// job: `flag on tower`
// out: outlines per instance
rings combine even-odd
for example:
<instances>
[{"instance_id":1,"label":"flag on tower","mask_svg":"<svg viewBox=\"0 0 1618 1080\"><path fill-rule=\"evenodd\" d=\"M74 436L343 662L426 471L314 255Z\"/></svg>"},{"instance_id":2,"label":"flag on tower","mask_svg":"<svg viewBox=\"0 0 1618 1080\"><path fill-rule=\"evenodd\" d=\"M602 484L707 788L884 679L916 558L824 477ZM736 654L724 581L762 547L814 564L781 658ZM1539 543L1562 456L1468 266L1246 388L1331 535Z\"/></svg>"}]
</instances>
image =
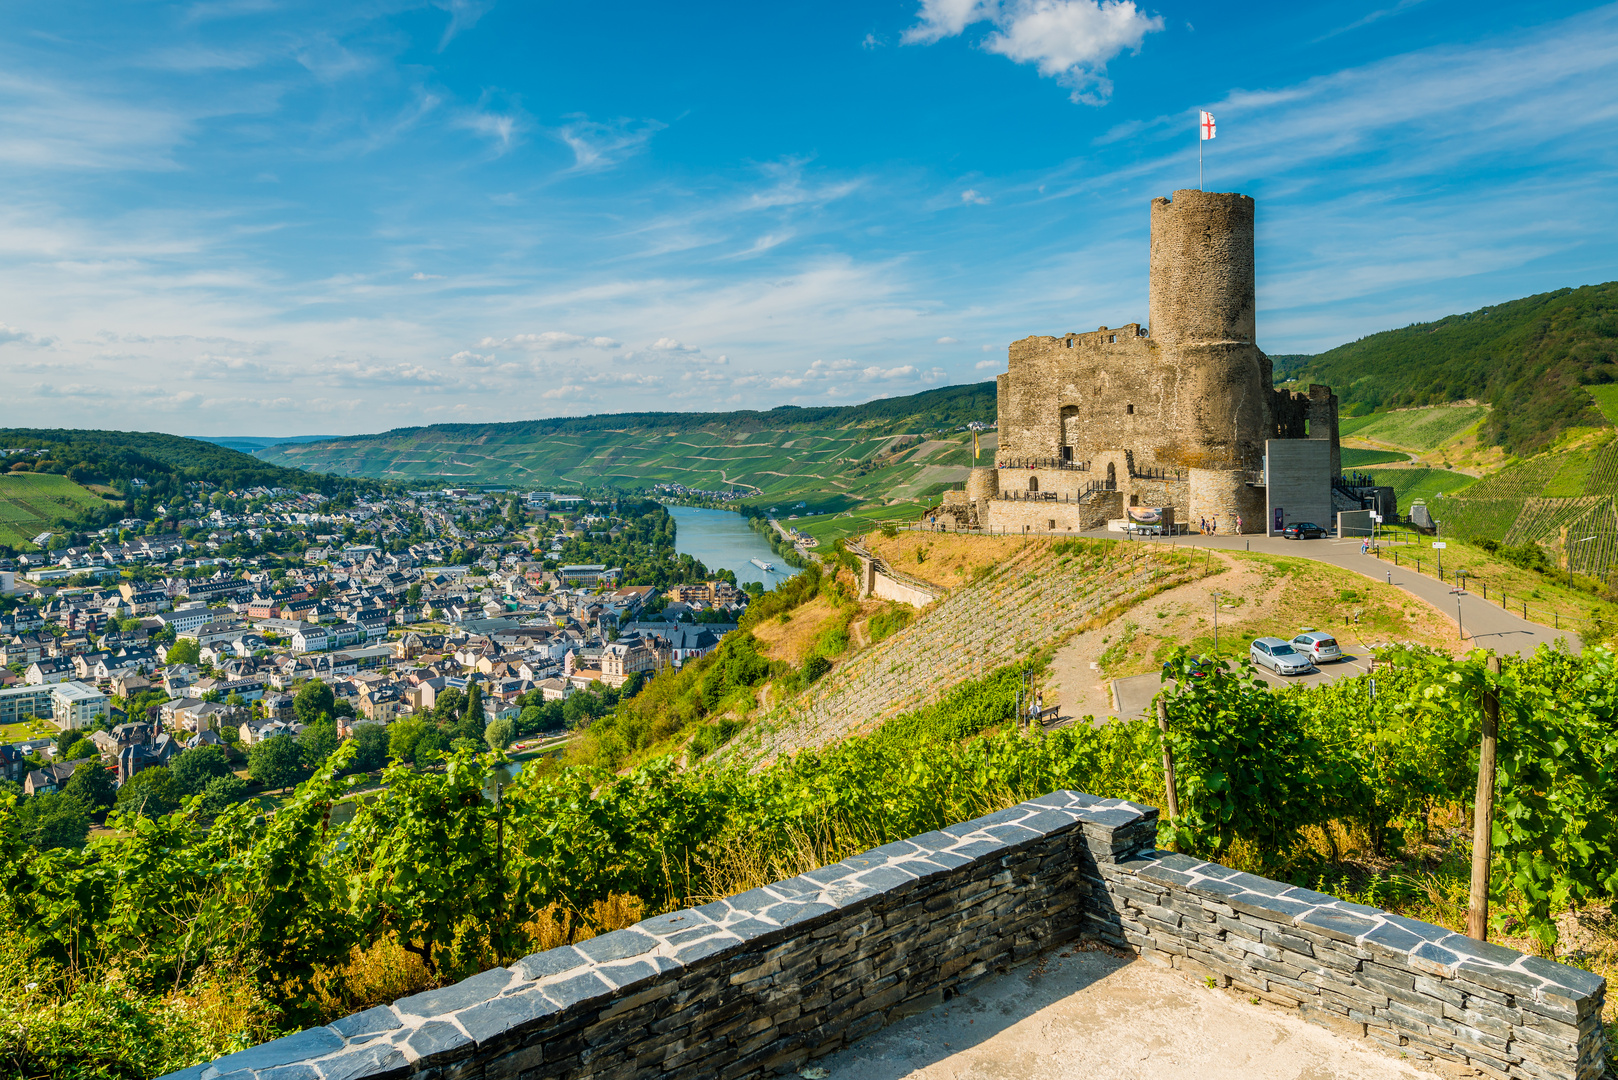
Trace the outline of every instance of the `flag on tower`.
<instances>
[{"instance_id":1,"label":"flag on tower","mask_svg":"<svg viewBox=\"0 0 1618 1080\"><path fill-rule=\"evenodd\" d=\"M1209 112L1201 110L1200 116L1201 139L1205 141L1214 139L1216 135L1215 117Z\"/></svg>"}]
</instances>

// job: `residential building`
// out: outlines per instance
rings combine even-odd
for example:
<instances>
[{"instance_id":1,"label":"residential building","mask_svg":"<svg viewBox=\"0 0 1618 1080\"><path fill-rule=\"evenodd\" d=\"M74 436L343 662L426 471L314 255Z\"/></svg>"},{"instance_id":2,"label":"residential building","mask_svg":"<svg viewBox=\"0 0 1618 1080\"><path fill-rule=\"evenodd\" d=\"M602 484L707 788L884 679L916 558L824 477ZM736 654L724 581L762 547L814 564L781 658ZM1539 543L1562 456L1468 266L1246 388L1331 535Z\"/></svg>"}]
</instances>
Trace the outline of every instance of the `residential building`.
<instances>
[{"instance_id":1,"label":"residential building","mask_svg":"<svg viewBox=\"0 0 1618 1080\"><path fill-rule=\"evenodd\" d=\"M31 717L47 719L53 715L51 701L52 684L31 684L0 689L0 725L14 724Z\"/></svg>"},{"instance_id":2,"label":"residential building","mask_svg":"<svg viewBox=\"0 0 1618 1080\"><path fill-rule=\"evenodd\" d=\"M81 682L67 682L54 685L51 692L51 718L58 728L65 730L80 730L99 727L101 722L109 713L109 705L107 696L94 688Z\"/></svg>"}]
</instances>

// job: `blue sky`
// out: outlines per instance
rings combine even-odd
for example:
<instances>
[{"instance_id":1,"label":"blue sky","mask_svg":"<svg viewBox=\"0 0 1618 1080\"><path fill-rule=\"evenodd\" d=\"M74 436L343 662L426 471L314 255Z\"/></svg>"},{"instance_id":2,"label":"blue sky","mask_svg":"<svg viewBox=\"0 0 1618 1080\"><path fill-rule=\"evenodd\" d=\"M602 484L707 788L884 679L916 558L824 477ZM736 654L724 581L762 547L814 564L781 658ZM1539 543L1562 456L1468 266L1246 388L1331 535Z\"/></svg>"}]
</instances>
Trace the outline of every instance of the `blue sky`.
<instances>
[{"instance_id":1,"label":"blue sky","mask_svg":"<svg viewBox=\"0 0 1618 1080\"><path fill-rule=\"evenodd\" d=\"M1407 0L1371 3L1182 5L1053 0L571 5L460 0L341 3L55 3L0 10L0 424L154 429L196 434L352 433L413 424L649 409L697 410L852 402L994 376L1015 338L1145 320L1148 200L1196 184L1195 110L1215 112L1220 136L1207 146L1207 187L1258 199L1259 343L1272 353L1317 351L1375 331L1540 291L1618 278L1618 6Z\"/></svg>"}]
</instances>

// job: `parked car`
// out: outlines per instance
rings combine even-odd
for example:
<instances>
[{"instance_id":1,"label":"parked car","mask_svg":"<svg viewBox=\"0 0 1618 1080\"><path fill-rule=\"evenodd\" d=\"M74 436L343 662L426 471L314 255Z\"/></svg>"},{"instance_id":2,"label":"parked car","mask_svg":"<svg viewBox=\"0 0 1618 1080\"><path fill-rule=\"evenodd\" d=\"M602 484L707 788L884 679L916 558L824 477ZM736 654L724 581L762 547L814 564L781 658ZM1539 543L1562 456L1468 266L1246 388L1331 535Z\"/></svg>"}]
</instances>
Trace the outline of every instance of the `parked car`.
<instances>
[{"instance_id":1,"label":"parked car","mask_svg":"<svg viewBox=\"0 0 1618 1080\"><path fill-rule=\"evenodd\" d=\"M1203 679L1218 668L1215 662L1207 656L1194 656L1190 660L1189 678L1196 680ZM1161 677L1166 680L1172 676L1172 662L1164 661Z\"/></svg>"},{"instance_id":2,"label":"parked car","mask_svg":"<svg viewBox=\"0 0 1618 1080\"><path fill-rule=\"evenodd\" d=\"M1344 656L1334 638L1329 633L1306 630L1292 640L1291 644L1295 650L1308 656L1316 663L1341 660Z\"/></svg>"},{"instance_id":3,"label":"parked car","mask_svg":"<svg viewBox=\"0 0 1618 1080\"><path fill-rule=\"evenodd\" d=\"M1255 665L1268 667L1278 675L1292 675L1305 673L1313 668L1313 661L1309 656L1296 650L1288 641L1274 637L1266 637L1254 640L1250 647L1250 658Z\"/></svg>"},{"instance_id":4,"label":"parked car","mask_svg":"<svg viewBox=\"0 0 1618 1080\"><path fill-rule=\"evenodd\" d=\"M1283 532L1284 537L1294 539L1325 538L1327 534L1326 530L1311 522L1298 522L1285 526Z\"/></svg>"}]
</instances>

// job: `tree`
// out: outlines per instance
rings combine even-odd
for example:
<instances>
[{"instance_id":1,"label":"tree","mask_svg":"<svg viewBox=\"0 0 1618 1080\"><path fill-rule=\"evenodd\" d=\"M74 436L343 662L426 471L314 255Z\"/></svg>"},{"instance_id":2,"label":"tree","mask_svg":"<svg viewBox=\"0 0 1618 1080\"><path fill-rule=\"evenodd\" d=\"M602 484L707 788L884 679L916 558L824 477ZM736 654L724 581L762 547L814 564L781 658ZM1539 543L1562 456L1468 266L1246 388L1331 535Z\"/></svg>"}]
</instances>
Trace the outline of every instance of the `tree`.
<instances>
[{"instance_id":1,"label":"tree","mask_svg":"<svg viewBox=\"0 0 1618 1080\"><path fill-rule=\"evenodd\" d=\"M197 665L200 660L200 645L196 640L186 639L179 639L170 646L165 655L165 663L172 664L178 664Z\"/></svg>"},{"instance_id":2,"label":"tree","mask_svg":"<svg viewBox=\"0 0 1618 1080\"><path fill-rule=\"evenodd\" d=\"M529 735L542 731L545 725L546 711L542 705L526 705L516 720L516 732L521 735Z\"/></svg>"},{"instance_id":3,"label":"tree","mask_svg":"<svg viewBox=\"0 0 1618 1080\"><path fill-rule=\"evenodd\" d=\"M288 735L278 735L266 739L254 745L249 751L249 775L257 782L268 788L286 789L303 779L304 767L302 748L298 740Z\"/></svg>"},{"instance_id":4,"label":"tree","mask_svg":"<svg viewBox=\"0 0 1618 1080\"><path fill-rule=\"evenodd\" d=\"M456 722L464 712L465 695L458 688L448 687L438 694L434 704L433 717L440 721Z\"/></svg>"},{"instance_id":5,"label":"tree","mask_svg":"<svg viewBox=\"0 0 1618 1080\"><path fill-rule=\"evenodd\" d=\"M336 749L339 742L335 727L330 718L323 717L307 725L298 737L305 767L311 770L318 767Z\"/></svg>"},{"instance_id":6,"label":"tree","mask_svg":"<svg viewBox=\"0 0 1618 1080\"><path fill-rule=\"evenodd\" d=\"M484 739L491 750L498 751L504 751L512 743L515 733L515 726L511 718L500 718L490 723L484 730Z\"/></svg>"},{"instance_id":7,"label":"tree","mask_svg":"<svg viewBox=\"0 0 1618 1080\"><path fill-rule=\"evenodd\" d=\"M205 786L203 808L206 813L217 815L234 803L241 801L247 793L248 782L231 773L213 778Z\"/></svg>"},{"instance_id":8,"label":"tree","mask_svg":"<svg viewBox=\"0 0 1618 1080\"><path fill-rule=\"evenodd\" d=\"M76 740L69 745L63 753L62 760L67 761L77 761L95 757L100 753L93 742L79 735Z\"/></svg>"},{"instance_id":9,"label":"tree","mask_svg":"<svg viewBox=\"0 0 1618 1080\"><path fill-rule=\"evenodd\" d=\"M317 679L305 683L296 693L293 704L294 713L300 723L307 726L316 722L324 716L328 719L334 714L335 696L331 688L322 681Z\"/></svg>"},{"instance_id":10,"label":"tree","mask_svg":"<svg viewBox=\"0 0 1618 1080\"><path fill-rule=\"evenodd\" d=\"M87 838L89 827L88 813L83 803L70 795L55 793L43 793L23 800L16 813L27 842L40 849L82 846Z\"/></svg>"},{"instance_id":11,"label":"tree","mask_svg":"<svg viewBox=\"0 0 1618 1080\"><path fill-rule=\"evenodd\" d=\"M473 740L482 740L486 723L481 694L480 684L474 683L468 689L465 706L456 728L455 736Z\"/></svg>"},{"instance_id":12,"label":"tree","mask_svg":"<svg viewBox=\"0 0 1618 1080\"><path fill-rule=\"evenodd\" d=\"M384 725L373 723L361 723L354 727L353 741L356 745L355 757L352 766L353 771L368 772L382 768L386 764L390 747L390 733Z\"/></svg>"},{"instance_id":13,"label":"tree","mask_svg":"<svg viewBox=\"0 0 1618 1080\"><path fill-rule=\"evenodd\" d=\"M201 794L212 780L230 773L227 751L221 746L200 746L185 751L172 760L168 767L174 778L179 794L185 796Z\"/></svg>"},{"instance_id":14,"label":"tree","mask_svg":"<svg viewBox=\"0 0 1618 1080\"><path fill-rule=\"evenodd\" d=\"M389 726L388 741L388 756L395 761L408 763L416 761L417 744L428 728L428 723L420 718L412 717L398 720Z\"/></svg>"},{"instance_id":15,"label":"tree","mask_svg":"<svg viewBox=\"0 0 1618 1080\"><path fill-rule=\"evenodd\" d=\"M170 812L178 807L181 795L169 769L162 766L154 766L141 771L127 781L119 788L116 803L120 809L138 813L148 817L157 817Z\"/></svg>"},{"instance_id":16,"label":"tree","mask_svg":"<svg viewBox=\"0 0 1618 1080\"><path fill-rule=\"evenodd\" d=\"M431 762L450 749L451 736L442 729L435 726L424 731L415 746L416 762Z\"/></svg>"},{"instance_id":17,"label":"tree","mask_svg":"<svg viewBox=\"0 0 1618 1080\"><path fill-rule=\"evenodd\" d=\"M413 607L419 605L422 593L422 587L420 582L415 582L408 588L407 592L406 603Z\"/></svg>"},{"instance_id":18,"label":"tree","mask_svg":"<svg viewBox=\"0 0 1618 1080\"><path fill-rule=\"evenodd\" d=\"M95 760L79 765L63 789L64 793L78 800L85 808L87 812L93 814L111 807L115 801L119 791L113 771Z\"/></svg>"}]
</instances>

